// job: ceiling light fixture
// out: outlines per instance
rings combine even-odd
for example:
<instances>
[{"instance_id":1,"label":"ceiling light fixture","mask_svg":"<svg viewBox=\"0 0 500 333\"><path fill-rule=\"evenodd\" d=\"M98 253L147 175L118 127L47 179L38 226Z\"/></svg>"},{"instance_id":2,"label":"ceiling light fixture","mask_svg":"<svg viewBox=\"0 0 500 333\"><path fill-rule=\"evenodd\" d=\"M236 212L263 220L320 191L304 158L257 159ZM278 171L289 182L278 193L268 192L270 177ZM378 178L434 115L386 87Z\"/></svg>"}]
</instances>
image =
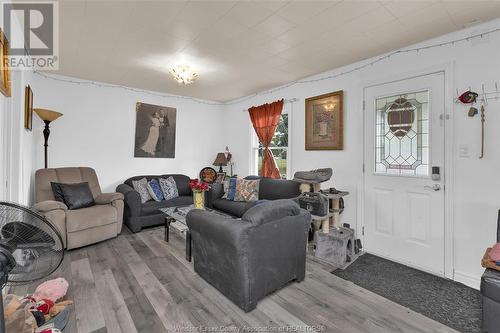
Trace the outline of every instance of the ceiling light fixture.
<instances>
[{"instance_id":1,"label":"ceiling light fixture","mask_svg":"<svg viewBox=\"0 0 500 333\"><path fill-rule=\"evenodd\" d=\"M194 79L199 75L191 69L190 66L186 65L177 65L177 66L170 69L169 72L175 80L179 83L186 85L188 85L194 82Z\"/></svg>"}]
</instances>

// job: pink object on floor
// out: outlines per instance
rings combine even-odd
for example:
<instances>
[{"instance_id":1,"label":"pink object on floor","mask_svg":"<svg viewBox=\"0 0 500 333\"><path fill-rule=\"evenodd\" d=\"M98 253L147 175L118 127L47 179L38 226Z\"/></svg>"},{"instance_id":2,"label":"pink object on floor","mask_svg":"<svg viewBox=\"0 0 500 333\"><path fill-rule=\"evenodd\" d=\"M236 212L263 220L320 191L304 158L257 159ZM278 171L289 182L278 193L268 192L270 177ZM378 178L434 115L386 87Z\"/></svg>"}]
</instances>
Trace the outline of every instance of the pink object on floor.
<instances>
[{"instance_id":1,"label":"pink object on floor","mask_svg":"<svg viewBox=\"0 0 500 333\"><path fill-rule=\"evenodd\" d=\"M66 295L68 288L68 282L63 278L58 278L51 280L47 281L41 284L37 287L33 296L38 302L43 299L47 299L55 302Z\"/></svg>"},{"instance_id":2,"label":"pink object on floor","mask_svg":"<svg viewBox=\"0 0 500 333\"><path fill-rule=\"evenodd\" d=\"M493 247L489 253L489 259L495 262L496 262L500 261L500 243L496 243Z\"/></svg>"}]
</instances>

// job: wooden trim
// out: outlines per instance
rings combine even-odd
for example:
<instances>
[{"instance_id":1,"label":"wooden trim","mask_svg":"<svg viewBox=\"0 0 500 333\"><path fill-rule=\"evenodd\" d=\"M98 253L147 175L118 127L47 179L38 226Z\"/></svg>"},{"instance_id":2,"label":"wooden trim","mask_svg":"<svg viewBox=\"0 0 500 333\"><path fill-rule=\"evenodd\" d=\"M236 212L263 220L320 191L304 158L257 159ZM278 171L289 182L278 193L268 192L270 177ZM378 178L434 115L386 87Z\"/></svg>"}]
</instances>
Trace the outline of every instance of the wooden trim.
<instances>
[{"instance_id":1,"label":"wooden trim","mask_svg":"<svg viewBox=\"0 0 500 333\"><path fill-rule=\"evenodd\" d=\"M11 82L10 67L8 66L8 62L10 51L10 44L1 28L0 29L0 62L1 60L0 67L0 92L7 97L11 97Z\"/></svg>"},{"instance_id":2,"label":"wooden trim","mask_svg":"<svg viewBox=\"0 0 500 333\"><path fill-rule=\"evenodd\" d=\"M343 94L343 90L339 90L334 92L312 97L306 98L305 101L305 151L340 150L344 150L344 125ZM339 126L340 135L339 142L337 146L312 147L308 141L310 126L310 121L308 115L308 103L322 99L329 98L331 97L339 97L339 109L340 113L339 118L340 125Z\"/></svg>"}]
</instances>

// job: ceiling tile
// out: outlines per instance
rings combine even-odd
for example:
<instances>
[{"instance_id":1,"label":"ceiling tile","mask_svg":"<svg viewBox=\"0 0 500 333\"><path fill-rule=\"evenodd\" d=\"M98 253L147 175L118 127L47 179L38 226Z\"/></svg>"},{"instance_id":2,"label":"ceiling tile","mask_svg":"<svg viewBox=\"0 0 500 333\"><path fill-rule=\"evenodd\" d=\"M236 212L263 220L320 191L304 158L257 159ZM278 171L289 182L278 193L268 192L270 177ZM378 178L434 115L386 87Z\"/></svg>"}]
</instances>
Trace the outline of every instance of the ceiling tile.
<instances>
[{"instance_id":1,"label":"ceiling tile","mask_svg":"<svg viewBox=\"0 0 500 333\"><path fill-rule=\"evenodd\" d=\"M289 0L253 0L257 5L265 7L270 10L274 12L278 11L279 10L289 2L291 1Z\"/></svg>"},{"instance_id":2,"label":"ceiling tile","mask_svg":"<svg viewBox=\"0 0 500 333\"><path fill-rule=\"evenodd\" d=\"M273 14L273 11L264 6L258 5L260 4L256 2L246 1L239 1L236 5L232 7L226 15L233 17L233 19L248 27L252 27L263 21Z\"/></svg>"},{"instance_id":3,"label":"ceiling tile","mask_svg":"<svg viewBox=\"0 0 500 333\"><path fill-rule=\"evenodd\" d=\"M442 3L438 3L430 6L426 6L425 8L414 11L410 13L405 14L403 18L398 18L405 27L418 29L423 28L428 28L430 23L439 24L453 24L449 15Z\"/></svg>"},{"instance_id":4,"label":"ceiling tile","mask_svg":"<svg viewBox=\"0 0 500 333\"><path fill-rule=\"evenodd\" d=\"M281 8L279 10L277 13L280 16L291 22L298 24L315 15L327 8L332 7L341 1L291 1Z\"/></svg>"},{"instance_id":5,"label":"ceiling tile","mask_svg":"<svg viewBox=\"0 0 500 333\"><path fill-rule=\"evenodd\" d=\"M396 21L396 19L384 6L364 14L347 23L343 26L341 31L360 33L364 33L388 23Z\"/></svg>"},{"instance_id":6,"label":"ceiling tile","mask_svg":"<svg viewBox=\"0 0 500 333\"><path fill-rule=\"evenodd\" d=\"M289 30L293 28L295 24L292 23L281 17L277 15L272 15L252 28L267 35L270 37L274 37L280 35Z\"/></svg>"},{"instance_id":7,"label":"ceiling tile","mask_svg":"<svg viewBox=\"0 0 500 333\"><path fill-rule=\"evenodd\" d=\"M342 26L343 24L372 11L373 11L381 6L380 2L372 1L344 1L332 7L330 7L320 13L313 18L313 20L316 20L318 25L322 26L325 30L329 30L335 27Z\"/></svg>"},{"instance_id":8,"label":"ceiling tile","mask_svg":"<svg viewBox=\"0 0 500 333\"><path fill-rule=\"evenodd\" d=\"M269 39L271 40L267 41L259 45L261 46L265 49L271 54L275 54L284 51L289 48L291 47L291 45L281 40L277 39Z\"/></svg>"},{"instance_id":9,"label":"ceiling tile","mask_svg":"<svg viewBox=\"0 0 500 333\"><path fill-rule=\"evenodd\" d=\"M477 1L472 5L467 2L444 2L443 4L455 24L459 28L469 27L468 26L500 17L500 1Z\"/></svg>"},{"instance_id":10,"label":"ceiling tile","mask_svg":"<svg viewBox=\"0 0 500 333\"><path fill-rule=\"evenodd\" d=\"M431 1L427 0L423 1L395 1L391 1L383 3L383 6L389 10L394 16L402 20L404 20L405 15L410 14L414 12L431 6L441 1Z\"/></svg>"},{"instance_id":11,"label":"ceiling tile","mask_svg":"<svg viewBox=\"0 0 500 333\"><path fill-rule=\"evenodd\" d=\"M351 63L455 30L462 26L500 16L500 2L490 1L362 1L172 1L89 1L60 1L60 74L151 90L215 100L228 100ZM187 63L200 73L198 80L191 86L179 86L168 74L168 67L176 63Z\"/></svg>"},{"instance_id":12,"label":"ceiling tile","mask_svg":"<svg viewBox=\"0 0 500 333\"><path fill-rule=\"evenodd\" d=\"M187 1L131 1L132 11L131 19L134 23L133 26L144 27L153 30L159 29L162 31L166 31L169 23L177 17L182 9L187 5Z\"/></svg>"}]
</instances>

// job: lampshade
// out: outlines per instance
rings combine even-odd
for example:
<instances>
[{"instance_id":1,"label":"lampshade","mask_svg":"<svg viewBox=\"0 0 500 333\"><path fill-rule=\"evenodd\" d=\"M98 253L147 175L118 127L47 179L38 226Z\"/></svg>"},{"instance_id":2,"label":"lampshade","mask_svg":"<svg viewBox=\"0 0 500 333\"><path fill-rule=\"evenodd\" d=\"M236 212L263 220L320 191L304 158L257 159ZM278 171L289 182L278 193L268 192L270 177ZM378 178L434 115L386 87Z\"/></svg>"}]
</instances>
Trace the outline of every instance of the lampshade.
<instances>
[{"instance_id":1,"label":"lampshade","mask_svg":"<svg viewBox=\"0 0 500 333\"><path fill-rule=\"evenodd\" d=\"M46 109L36 108L33 111L44 121L52 122L53 121L62 116L63 114L58 112Z\"/></svg>"},{"instance_id":2,"label":"lampshade","mask_svg":"<svg viewBox=\"0 0 500 333\"><path fill-rule=\"evenodd\" d=\"M214 166L226 166L228 162L226 157L225 154L226 153L218 153L214 162L213 163Z\"/></svg>"}]
</instances>

